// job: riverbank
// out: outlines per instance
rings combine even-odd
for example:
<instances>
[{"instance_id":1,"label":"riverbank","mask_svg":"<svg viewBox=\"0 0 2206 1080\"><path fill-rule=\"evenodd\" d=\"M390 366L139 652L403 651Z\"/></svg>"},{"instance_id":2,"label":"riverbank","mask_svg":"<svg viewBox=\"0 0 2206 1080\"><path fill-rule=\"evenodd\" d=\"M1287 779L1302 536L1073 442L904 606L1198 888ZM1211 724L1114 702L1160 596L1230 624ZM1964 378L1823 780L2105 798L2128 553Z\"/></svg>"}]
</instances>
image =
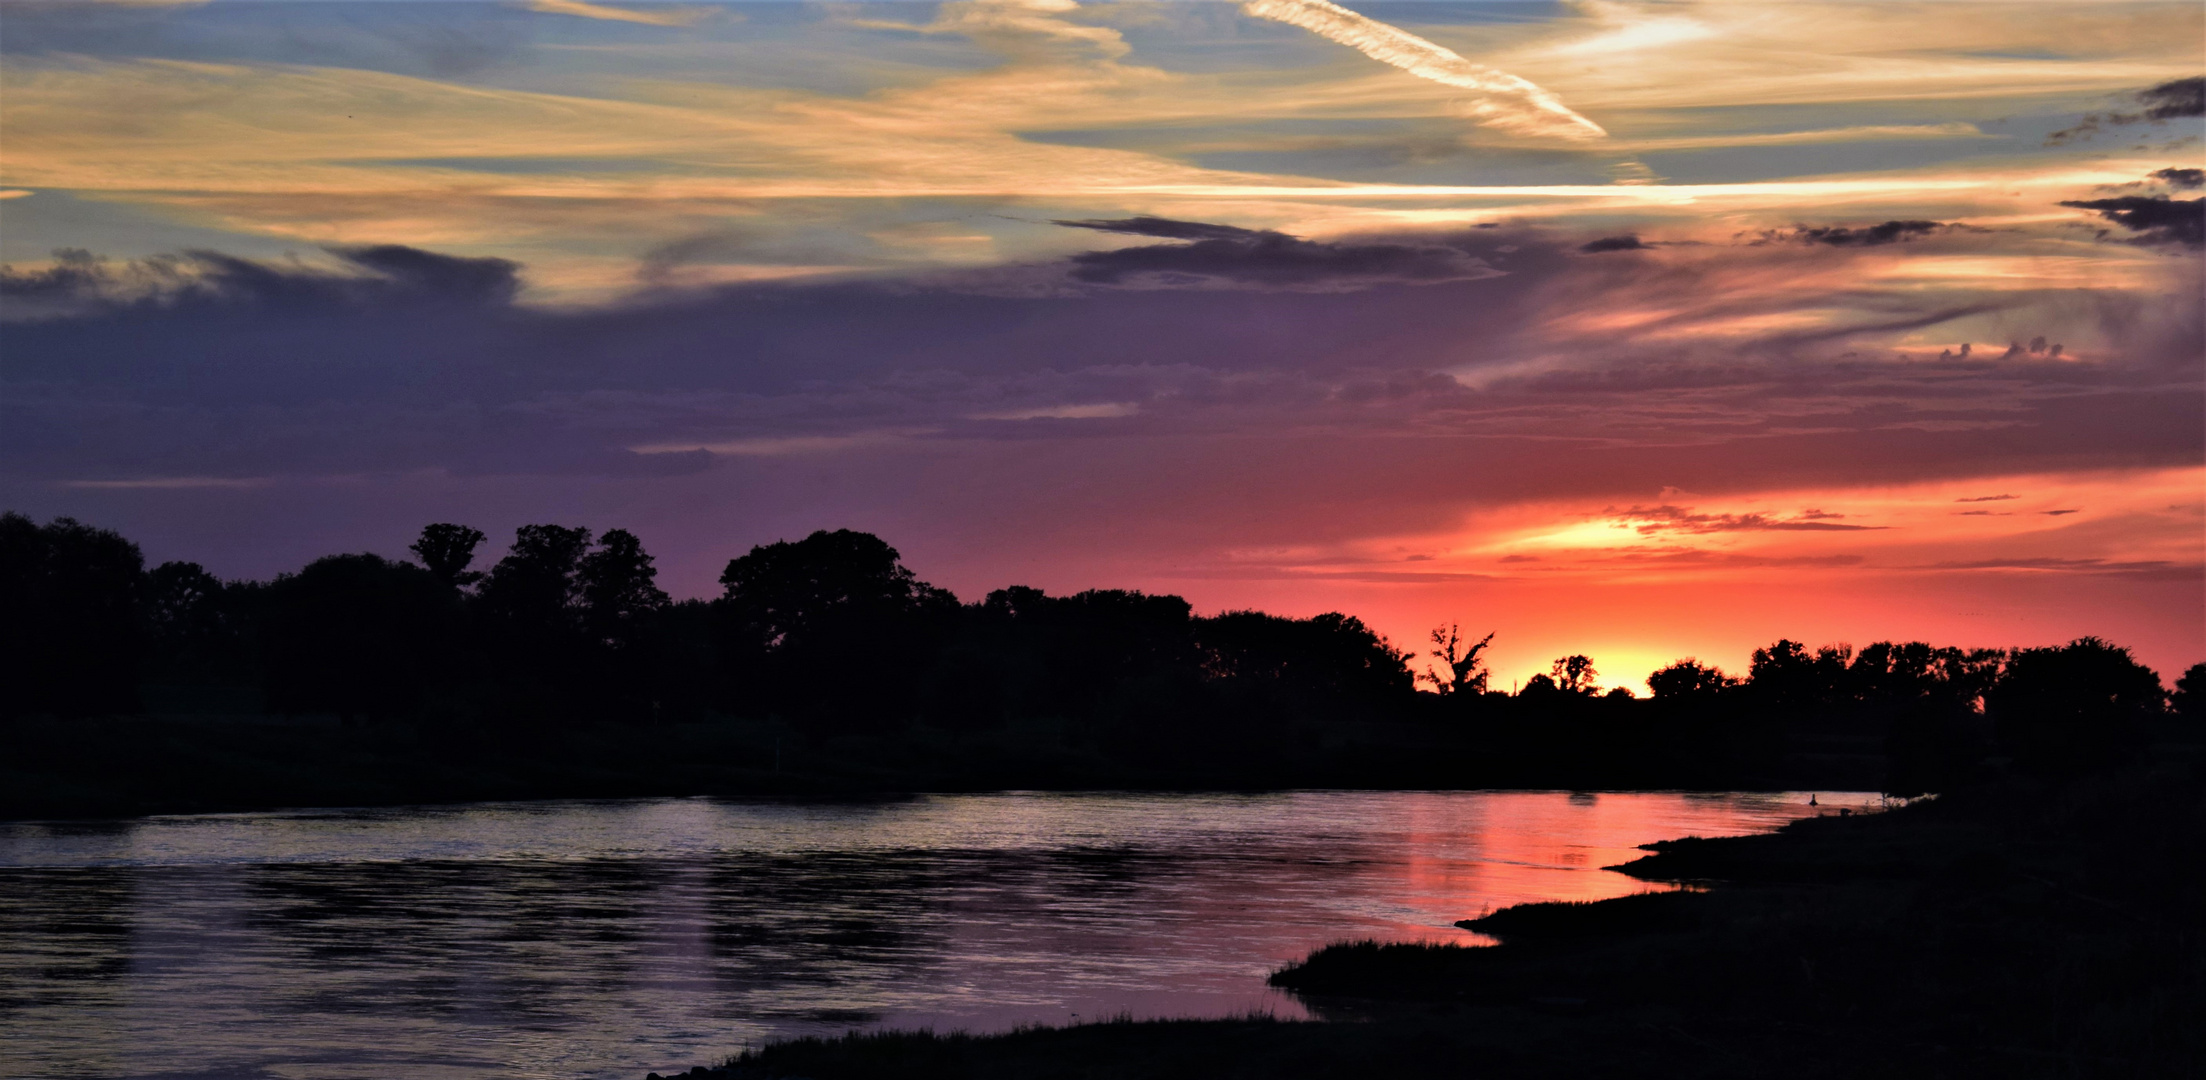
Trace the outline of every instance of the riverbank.
<instances>
[{"instance_id":1,"label":"riverbank","mask_svg":"<svg viewBox=\"0 0 2206 1080\"><path fill-rule=\"evenodd\" d=\"M983 732L958 732L911 725L890 732L826 734L771 720L726 719L676 724L548 724L527 728L460 722L340 723L334 718L203 715L32 719L0 723L0 819L121 818L146 814L563 798L845 796L1010 790L1553 789L1608 790L1878 790L1886 769L1875 738L1835 753L1823 745L1756 763L1598 758L1572 761L1496 748L1480 727L1425 719L1280 720L1263 739L1114 739L1068 722L1025 722Z\"/></svg>"},{"instance_id":2,"label":"riverbank","mask_svg":"<svg viewBox=\"0 0 2206 1080\"><path fill-rule=\"evenodd\" d=\"M745 1054L715 1073L728 1078L1023 1077L1638 1077L2118 1077L2199 1075L2206 1062L2197 1016L2206 1015L2206 867L2206 787L2195 759L2169 759L2053 789L2019 781L1967 791L1886 814L1808 819L1769 836L1663 842L1623 871L1644 879L1700 883L1703 891L1505 909L1468 924L1503 941L1497 948L1352 944L1325 949L1274 976L1334 1023L1243 1021L1112 1023L983 1037L894 1032L786 1042Z\"/></svg>"}]
</instances>

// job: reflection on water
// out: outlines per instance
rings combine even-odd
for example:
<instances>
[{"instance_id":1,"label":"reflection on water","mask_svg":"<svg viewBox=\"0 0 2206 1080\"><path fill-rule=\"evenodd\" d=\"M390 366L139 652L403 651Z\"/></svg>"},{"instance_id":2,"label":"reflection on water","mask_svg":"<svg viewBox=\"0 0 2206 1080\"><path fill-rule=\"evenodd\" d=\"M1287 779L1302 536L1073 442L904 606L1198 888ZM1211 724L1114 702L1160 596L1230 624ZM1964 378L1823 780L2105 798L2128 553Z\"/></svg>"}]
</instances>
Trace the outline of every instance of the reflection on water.
<instances>
[{"instance_id":1,"label":"reflection on water","mask_svg":"<svg viewBox=\"0 0 2206 1080\"><path fill-rule=\"evenodd\" d=\"M1474 941L1451 922L1523 900L1617 896L1646 887L1605 870L1651 839L1760 831L1809 812L1806 794L1316 793L1253 795L998 794L859 804L644 800L170 817L85 825L0 824L0 1075L31 1077L612 1077L705 1063L772 1036L874 1025L985 1029L1115 1015L1303 1014L1297 1003L1264 987L1267 972L1330 941L1356 937ZM1874 803L1875 796L1821 794L1824 811Z\"/></svg>"}]
</instances>

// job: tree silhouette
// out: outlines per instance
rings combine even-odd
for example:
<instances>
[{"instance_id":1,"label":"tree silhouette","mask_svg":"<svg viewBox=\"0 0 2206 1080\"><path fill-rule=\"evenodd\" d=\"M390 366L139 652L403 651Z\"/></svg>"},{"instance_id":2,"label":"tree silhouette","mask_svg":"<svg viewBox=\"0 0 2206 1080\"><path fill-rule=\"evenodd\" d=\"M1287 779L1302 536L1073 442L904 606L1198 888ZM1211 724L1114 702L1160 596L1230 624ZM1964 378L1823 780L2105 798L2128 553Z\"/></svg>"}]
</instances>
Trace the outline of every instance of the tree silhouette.
<instances>
[{"instance_id":1,"label":"tree silhouette","mask_svg":"<svg viewBox=\"0 0 2206 1080\"><path fill-rule=\"evenodd\" d=\"M476 549L486 538L482 532L470 527L446 523L435 523L425 527L410 549L433 576L455 589L473 585L483 577L481 573L468 570Z\"/></svg>"},{"instance_id":2,"label":"tree silhouette","mask_svg":"<svg viewBox=\"0 0 2206 1080\"><path fill-rule=\"evenodd\" d=\"M269 587L262 647L266 659L269 706L284 713L334 712L344 721L406 712L418 707L448 661L451 606L447 586L423 568L365 553L322 557L295 574L279 576Z\"/></svg>"},{"instance_id":3,"label":"tree silhouette","mask_svg":"<svg viewBox=\"0 0 2206 1080\"><path fill-rule=\"evenodd\" d=\"M1973 774L1989 750L1987 731L1978 710L1981 696L1997 677L2004 659L2003 651L1938 648L1923 642L1875 642L1857 651L1825 708L1839 713L1860 730L1882 730L1888 766L1884 786L1889 793L1910 795L1949 788Z\"/></svg>"},{"instance_id":4,"label":"tree silhouette","mask_svg":"<svg viewBox=\"0 0 2206 1080\"><path fill-rule=\"evenodd\" d=\"M1128 590L1089 590L1069 596L1050 597L1038 589L1016 586L990 593L970 616L996 631L997 647L1010 646L1022 662L1033 667L1021 705L1041 715L1091 716L1104 706L1116 688L1147 680L1153 682L1168 673L1196 677L1204 656L1196 644L1192 607L1181 597ZM1244 624L1228 624L1218 633L1219 663L1260 668L1268 662L1247 655L1242 648L1264 632Z\"/></svg>"},{"instance_id":5,"label":"tree silhouette","mask_svg":"<svg viewBox=\"0 0 2206 1080\"><path fill-rule=\"evenodd\" d=\"M1948 647L1934 650L1932 674L1940 694L1972 712L1980 708L1985 695L1998 680L2008 657L2006 650L1985 648L1965 649Z\"/></svg>"},{"instance_id":6,"label":"tree silhouette","mask_svg":"<svg viewBox=\"0 0 2206 1080\"><path fill-rule=\"evenodd\" d=\"M1739 682L1712 665L1704 665L1689 656L1650 674L1645 680L1655 700L1707 699L1737 686Z\"/></svg>"},{"instance_id":7,"label":"tree silhouette","mask_svg":"<svg viewBox=\"0 0 2206 1080\"><path fill-rule=\"evenodd\" d=\"M881 614L907 611L948 595L922 582L900 563L900 553L874 535L847 530L816 531L801 541L754 546L748 554L731 561L721 576L726 600L756 632L767 647L774 648L824 622L856 614Z\"/></svg>"},{"instance_id":8,"label":"tree silhouette","mask_svg":"<svg viewBox=\"0 0 2206 1080\"><path fill-rule=\"evenodd\" d=\"M206 635L219 617L217 609L224 587L222 582L196 563L172 561L160 565L146 575L145 608L149 627L157 637L176 639Z\"/></svg>"},{"instance_id":9,"label":"tree silhouette","mask_svg":"<svg viewBox=\"0 0 2206 1080\"><path fill-rule=\"evenodd\" d=\"M670 597L656 586L653 559L643 549L638 538L625 530L613 529L603 534L597 549L581 557L577 567L577 581L585 629L593 640L618 650L634 647L650 617L666 607Z\"/></svg>"},{"instance_id":10,"label":"tree silhouette","mask_svg":"<svg viewBox=\"0 0 2206 1080\"><path fill-rule=\"evenodd\" d=\"M113 532L86 526L70 518L58 518L42 528L19 513L0 514L0 714L52 713L67 716L136 709L143 640L140 630L143 557L136 545Z\"/></svg>"},{"instance_id":11,"label":"tree silhouette","mask_svg":"<svg viewBox=\"0 0 2206 1080\"><path fill-rule=\"evenodd\" d=\"M1810 654L1802 643L1788 639L1781 639L1767 648L1757 650L1753 655L1747 684L1751 692L1766 705L1781 710L1803 710L1847 696L1845 690L1851 647L1842 644L1825 646Z\"/></svg>"},{"instance_id":12,"label":"tree silhouette","mask_svg":"<svg viewBox=\"0 0 2206 1080\"><path fill-rule=\"evenodd\" d=\"M1444 627L1436 627L1429 635L1431 642L1437 647L1430 655L1446 664L1449 673L1445 679L1428 669L1423 677L1432 683L1441 695L1485 693L1490 673L1485 669L1481 656L1496 634L1490 633L1475 643L1464 643L1457 624L1451 623Z\"/></svg>"},{"instance_id":13,"label":"tree silhouette","mask_svg":"<svg viewBox=\"0 0 2206 1080\"><path fill-rule=\"evenodd\" d=\"M730 665L753 683L758 697L780 711L835 723L865 726L887 725L917 706L923 674L943 640L942 626L930 625L957 616L956 597L923 582L901 564L898 551L873 535L849 530L821 531L800 540L761 545L729 563L722 576Z\"/></svg>"},{"instance_id":14,"label":"tree silhouette","mask_svg":"<svg viewBox=\"0 0 2206 1080\"><path fill-rule=\"evenodd\" d=\"M492 567L481 583L480 595L487 609L537 633L549 633L572 628L578 613L581 562L592 538L589 529L544 525L520 526L508 554Z\"/></svg>"},{"instance_id":15,"label":"tree silhouette","mask_svg":"<svg viewBox=\"0 0 2206 1080\"><path fill-rule=\"evenodd\" d=\"M2050 778L2068 777L2118 762L2142 744L2148 721L2162 710L2165 696L2156 674L2133 659L2127 650L2094 637L2082 637L2062 647L2017 649L1986 699L1986 710L2000 740L2023 769Z\"/></svg>"},{"instance_id":16,"label":"tree silhouette","mask_svg":"<svg viewBox=\"0 0 2206 1080\"><path fill-rule=\"evenodd\" d=\"M1930 695L1938 689L1935 649L1924 642L1875 642L1855 654L1847 669L1844 690L1847 695L1858 701L1910 701Z\"/></svg>"},{"instance_id":17,"label":"tree silhouette","mask_svg":"<svg viewBox=\"0 0 2206 1080\"><path fill-rule=\"evenodd\" d=\"M2169 699L2171 709L2177 717L2192 724L2206 722L2206 662L2191 665L2176 681L2174 690Z\"/></svg>"},{"instance_id":18,"label":"tree silhouette","mask_svg":"<svg viewBox=\"0 0 2206 1080\"><path fill-rule=\"evenodd\" d=\"M588 717L604 707L604 695L597 693L598 660L583 627L580 574L592 535L587 528L534 524L519 527L506 555L493 565L478 585L471 605L477 614L485 673L498 687L497 710L506 722L530 725Z\"/></svg>"},{"instance_id":19,"label":"tree silhouette","mask_svg":"<svg viewBox=\"0 0 2206 1080\"><path fill-rule=\"evenodd\" d=\"M174 561L162 564L144 575L144 620L152 662L149 673L176 682L205 685L224 680L233 682L249 677L253 666L252 629L255 601L263 587L254 583L224 583L196 563Z\"/></svg>"},{"instance_id":20,"label":"tree silhouette","mask_svg":"<svg viewBox=\"0 0 2206 1080\"><path fill-rule=\"evenodd\" d=\"M2120 761L2172 717L2206 720L2206 664L2185 671L2171 696L2126 651L2094 638L2011 654L1890 641L1812 649L1787 638L1756 651L1747 681L1688 657L1648 675L1648 702L1619 687L1602 696L1590 656L1565 655L1513 696L1489 694L1485 657L1496 634L1467 642L1457 624L1434 629L1426 672L1359 620L1336 611L1301 620L1245 610L1198 618L1185 597L1107 588L1054 597L1032 587L1001 588L970 607L919 579L880 537L843 529L755 547L726 566L719 600L672 602L657 584L655 562L633 532L538 524L517 529L510 549L483 574L471 570L483 534L450 522L427 526L411 549L425 567L366 554L329 556L267 584L221 581L197 564L173 561L146 571L137 548L115 534L62 518L47 525L0 514L0 716L130 710L142 677L165 709L199 703L356 717L395 716L481 726L453 745L509 746L514 726L724 715L825 733L894 732L922 747L933 729L956 730L957 753L1004 768L1043 745L1062 755L1044 770L1100 761L1130 783L1198 775L1226 784L1382 772L1472 736L1495 782L1705 785L1784 775L1802 760L1859 762L1881 738L1887 792L1953 790L2002 748L2024 770L2057 779ZM1398 742L1402 719L1476 714L1479 723Z\"/></svg>"},{"instance_id":21,"label":"tree silhouette","mask_svg":"<svg viewBox=\"0 0 2206 1080\"><path fill-rule=\"evenodd\" d=\"M1551 665L1550 676L1560 690L1569 693L1591 695L1598 690L1597 682L1598 674L1591 658L1581 653L1556 659Z\"/></svg>"},{"instance_id":22,"label":"tree silhouette","mask_svg":"<svg viewBox=\"0 0 2206 1080\"><path fill-rule=\"evenodd\" d=\"M1195 621L1194 632L1206 674L1220 680L1267 684L1297 695L1317 695L1336 702L1349 698L1370 701L1397 700L1414 691L1415 683L1404 654L1356 618L1332 611L1307 619L1291 619L1254 611L1237 611Z\"/></svg>"}]
</instances>

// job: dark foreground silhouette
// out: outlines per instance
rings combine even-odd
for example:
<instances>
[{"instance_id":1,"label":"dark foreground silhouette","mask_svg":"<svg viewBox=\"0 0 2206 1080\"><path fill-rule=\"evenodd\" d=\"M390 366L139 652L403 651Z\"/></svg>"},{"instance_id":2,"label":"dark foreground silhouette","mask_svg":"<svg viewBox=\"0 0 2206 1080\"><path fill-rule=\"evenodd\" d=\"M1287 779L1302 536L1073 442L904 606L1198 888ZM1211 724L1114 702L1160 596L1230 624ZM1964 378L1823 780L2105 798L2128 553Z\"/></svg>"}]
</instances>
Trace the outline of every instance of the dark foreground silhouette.
<instances>
[{"instance_id":1,"label":"dark foreground silhouette","mask_svg":"<svg viewBox=\"0 0 2206 1080\"><path fill-rule=\"evenodd\" d=\"M632 533L550 525L519 528L504 557L477 571L482 532L450 523L425 527L404 561L371 554L331 555L267 582L219 580L194 563L146 567L135 544L66 518L44 525L0 514L0 817L560 797L775 794L1048 788L1504 787L1944 790L2001 767L2048 779L2122 763L2168 732L2199 729L2206 664L2186 672L2173 696L2122 648L2091 638L2046 648L1966 650L1917 642L1810 648L1785 639L1757 652L1742 678L1686 658L1648 678L1649 698L1602 684L1592 657L1568 655L1514 694L1491 690L1482 655L1492 640L1441 627L1421 659L1340 612L1299 619L1245 611L1198 617L1182 597L1106 589L1059 597L1016 585L969 604L918 579L879 537L844 530L756 547L728 563L717 599L674 601L658 588L652 559Z\"/></svg>"},{"instance_id":2,"label":"dark foreground silhouette","mask_svg":"<svg viewBox=\"0 0 2206 1080\"><path fill-rule=\"evenodd\" d=\"M1333 945L1273 976L1331 1022L1218 1021L1120 1022L980 1037L923 1033L860 1034L771 1045L704 1072L716 1080L779 1077L850 1080L1012 1076L1037 1080L1104 1078L1458 1077L1845 1078L1875 1077L2186 1077L2206 1070L2206 809L2198 746L2161 746L2158 760L2054 784L2012 778L1883 814L1808 819L1770 836L1665 842L1623 871L1645 879L1690 881L1708 889L1506 909L1465 924L1502 940L1498 947L1355 944Z\"/></svg>"}]
</instances>

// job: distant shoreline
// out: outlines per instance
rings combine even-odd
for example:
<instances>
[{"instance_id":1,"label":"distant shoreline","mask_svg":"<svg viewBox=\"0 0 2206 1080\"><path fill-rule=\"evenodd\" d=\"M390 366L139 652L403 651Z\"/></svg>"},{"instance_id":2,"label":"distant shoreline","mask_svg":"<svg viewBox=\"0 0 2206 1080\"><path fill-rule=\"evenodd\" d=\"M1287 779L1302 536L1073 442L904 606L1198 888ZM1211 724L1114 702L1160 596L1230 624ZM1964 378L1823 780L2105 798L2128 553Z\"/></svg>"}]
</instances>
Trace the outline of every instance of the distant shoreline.
<instances>
[{"instance_id":1,"label":"distant shoreline","mask_svg":"<svg viewBox=\"0 0 2206 1080\"><path fill-rule=\"evenodd\" d=\"M0 610L0 817L101 817L159 812L577 797L1124 789L1175 790L1563 788L1633 790L1872 789L1903 796L1950 789L2012 767L2043 777L2108 766L2197 721L2206 702L2206 663L2166 686L2124 647L2091 636L2041 648L1962 648L1909 640L1811 646L1783 637L1756 651L1743 675L1682 657L1644 679L1649 696L1604 682L1592 656L1572 653L1508 693L1493 689L1483 660L1497 634L1450 623L1431 630L1428 650L1403 649L1341 611L1294 618L1246 609L1199 616L1185 597L1106 588L1059 595L1013 584L970 603L918 579L881 537L842 529L756 547L728 562L718 599L675 601L656 586L654 562L633 533L544 524L521 526L504 558L472 570L486 534L449 521L425 526L405 562L364 553L326 556L270 581L222 581L193 563L146 565L124 536L65 518L44 524L0 512L6 603Z\"/></svg>"},{"instance_id":2,"label":"distant shoreline","mask_svg":"<svg viewBox=\"0 0 2206 1080\"><path fill-rule=\"evenodd\" d=\"M893 797L907 794L1000 791L1540 790L1881 791L1882 761L1875 756L1791 758L1775 769L1625 769L1510 759L1481 747L1475 734L1416 723L1344 722L1326 753L1170 761L1139 769L1047 728L983 735L914 729L884 734L812 738L779 722L727 720L653 726L563 725L516 739L472 727L390 722L346 726L332 719L202 715L0 721L0 820L103 819L153 814L468 803L485 801L649 797Z\"/></svg>"}]
</instances>

